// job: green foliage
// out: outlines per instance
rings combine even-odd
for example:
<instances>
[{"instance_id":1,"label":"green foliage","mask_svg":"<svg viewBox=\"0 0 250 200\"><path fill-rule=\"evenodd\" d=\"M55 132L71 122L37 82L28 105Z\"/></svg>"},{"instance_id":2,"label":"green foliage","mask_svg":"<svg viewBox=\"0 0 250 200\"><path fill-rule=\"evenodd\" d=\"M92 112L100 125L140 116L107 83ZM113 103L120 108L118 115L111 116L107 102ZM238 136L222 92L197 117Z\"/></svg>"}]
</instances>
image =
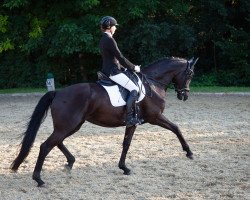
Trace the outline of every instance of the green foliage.
<instances>
[{"instance_id":1,"label":"green foliage","mask_svg":"<svg viewBox=\"0 0 250 200\"><path fill-rule=\"evenodd\" d=\"M7 32L8 18L8 16L6 15L0 15L0 40L1 38L0 43L0 54L4 51L10 50L14 49L14 46L10 39L5 37L4 36L3 34Z\"/></svg>"},{"instance_id":2,"label":"green foliage","mask_svg":"<svg viewBox=\"0 0 250 200\"><path fill-rule=\"evenodd\" d=\"M76 4L76 8L78 8L84 11L86 11L98 5L100 2L99 0L77 0L75 6Z\"/></svg>"},{"instance_id":3,"label":"green foliage","mask_svg":"<svg viewBox=\"0 0 250 200\"><path fill-rule=\"evenodd\" d=\"M9 8L9 9L18 8L28 4L29 0L4 0L4 2L3 6Z\"/></svg>"},{"instance_id":4,"label":"green foliage","mask_svg":"<svg viewBox=\"0 0 250 200\"><path fill-rule=\"evenodd\" d=\"M218 79L216 74L212 73L210 74L202 75L197 77L197 76L194 77L192 81L192 86L212 86L219 85L218 83Z\"/></svg>"},{"instance_id":5,"label":"green foliage","mask_svg":"<svg viewBox=\"0 0 250 200\"><path fill-rule=\"evenodd\" d=\"M167 9L168 14L178 20L178 19L182 19L186 17L185 16L189 13L190 9L190 4L187 2L182 1L184 0L175 0L177 1L172 2L174 1L166 1L165 5Z\"/></svg>"},{"instance_id":6,"label":"green foliage","mask_svg":"<svg viewBox=\"0 0 250 200\"><path fill-rule=\"evenodd\" d=\"M8 16L7 15L3 16L5 15L0 15L0 32L5 33L7 30L7 26L8 22L7 19L8 21Z\"/></svg>"},{"instance_id":7,"label":"green foliage","mask_svg":"<svg viewBox=\"0 0 250 200\"><path fill-rule=\"evenodd\" d=\"M86 32L81 26L78 26L74 23L64 23L63 25L59 26L58 30L55 34L51 41L52 45L50 47L47 52L49 56L65 56L72 55L72 54L90 50L89 47L92 47L91 42L92 44L93 39L92 35L87 33Z\"/></svg>"},{"instance_id":8,"label":"green foliage","mask_svg":"<svg viewBox=\"0 0 250 200\"><path fill-rule=\"evenodd\" d=\"M49 23L49 21L47 20L40 20L36 17L35 17L31 19L31 31L29 33L29 37L32 38L37 38L41 37L44 30Z\"/></svg>"},{"instance_id":9,"label":"green foliage","mask_svg":"<svg viewBox=\"0 0 250 200\"><path fill-rule=\"evenodd\" d=\"M127 5L128 5L127 9L128 13L127 14L133 19L142 18L149 13L155 13L158 5L159 5L159 1L146 0L142 1L141 0L137 1L132 0L128 0L126 4ZM124 2L123 3L125 6Z\"/></svg>"},{"instance_id":10,"label":"green foliage","mask_svg":"<svg viewBox=\"0 0 250 200\"><path fill-rule=\"evenodd\" d=\"M249 14L250 4L248 0L226 0L222 1L216 0L192 0L188 1L178 0L122 0L118 1L110 0L105 1L95 0L56 1L40 0L35 1L25 0L4 0L0 4L0 88L21 87L45 87L46 74L50 71L54 73L57 87L75 83L96 80L96 71L99 70L102 62L98 46L101 33L99 26L99 21L102 16L109 15L114 16L120 25L115 36L119 47L126 57L134 63L145 66L151 62L165 56L176 56L189 58L193 56L200 57L195 70L196 75L193 84L210 86L215 85L231 85L246 86L250 84L249 42L250 44L249 24L250 18Z\"/></svg>"},{"instance_id":11,"label":"green foliage","mask_svg":"<svg viewBox=\"0 0 250 200\"><path fill-rule=\"evenodd\" d=\"M216 42L217 46L220 47L222 55L228 59L232 64L240 66L244 68L247 67L248 63L248 58L250 54L249 43L250 45L250 38L248 33L241 29L237 29L233 27L230 27L230 33L231 33L230 37L226 38L224 38L220 41Z\"/></svg>"},{"instance_id":12,"label":"green foliage","mask_svg":"<svg viewBox=\"0 0 250 200\"><path fill-rule=\"evenodd\" d=\"M10 40L10 39L7 38L5 41L1 42L0 43L0 53L2 53L4 51L10 50L14 49L14 47Z\"/></svg>"},{"instance_id":13,"label":"green foliage","mask_svg":"<svg viewBox=\"0 0 250 200\"><path fill-rule=\"evenodd\" d=\"M153 61L165 56L173 56L171 55L180 56L184 55L188 57L189 51L194 46L195 38L193 30L189 27L185 25L179 24L181 25L173 25L165 22L157 23L159 24L152 23L146 22L136 27L135 26L130 37L125 39L123 44L125 51L133 55L135 60L139 63L145 65Z\"/></svg>"}]
</instances>

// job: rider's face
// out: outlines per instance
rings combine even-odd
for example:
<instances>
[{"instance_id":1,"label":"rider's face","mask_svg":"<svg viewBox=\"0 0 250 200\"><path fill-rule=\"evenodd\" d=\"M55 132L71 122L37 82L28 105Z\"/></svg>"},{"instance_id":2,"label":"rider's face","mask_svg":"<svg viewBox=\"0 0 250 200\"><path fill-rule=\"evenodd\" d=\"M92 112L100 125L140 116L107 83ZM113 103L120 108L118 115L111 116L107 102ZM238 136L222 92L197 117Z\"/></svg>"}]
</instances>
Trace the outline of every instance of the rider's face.
<instances>
[{"instance_id":1,"label":"rider's face","mask_svg":"<svg viewBox=\"0 0 250 200\"><path fill-rule=\"evenodd\" d=\"M116 26L112 26L110 29L111 34L113 35L114 34L116 30Z\"/></svg>"}]
</instances>

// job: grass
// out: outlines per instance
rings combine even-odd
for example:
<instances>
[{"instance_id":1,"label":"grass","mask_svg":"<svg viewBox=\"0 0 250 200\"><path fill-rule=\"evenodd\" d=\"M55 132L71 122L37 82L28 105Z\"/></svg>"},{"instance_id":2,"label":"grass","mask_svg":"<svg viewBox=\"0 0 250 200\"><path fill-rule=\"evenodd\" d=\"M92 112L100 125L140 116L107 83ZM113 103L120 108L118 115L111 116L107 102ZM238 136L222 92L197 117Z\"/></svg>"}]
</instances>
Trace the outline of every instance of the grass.
<instances>
[{"instance_id":1,"label":"grass","mask_svg":"<svg viewBox=\"0 0 250 200\"><path fill-rule=\"evenodd\" d=\"M221 93L238 92L250 92L250 87L229 87L213 86L194 86L193 88L191 84L190 88L191 92L204 92Z\"/></svg>"},{"instance_id":2,"label":"grass","mask_svg":"<svg viewBox=\"0 0 250 200\"><path fill-rule=\"evenodd\" d=\"M193 86L193 88L192 85L190 86L191 92L203 92L220 93L238 92L250 92L250 87L230 87L212 86ZM0 89L0 94L5 94L22 93L34 93L39 92L44 93L48 90L45 88L15 88L11 89ZM173 91L172 87L169 91Z\"/></svg>"},{"instance_id":3,"label":"grass","mask_svg":"<svg viewBox=\"0 0 250 200\"><path fill-rule=\"evenodd\" d=\"M208 93L232 93L245 92L249 92L250 94L250 87L230 87L214 86L192 86L192 83L190 86L190 92L196 92L203 93L201 92ZM172 86L167 90L171 92L174 91L174 87Z\"/></svg>"},{"instance_id":4,"label":"grass","mask_svg":"<svg viewBox=\"0 0 250 200\"><path fill-rule=\"evenodd\" d=\"M21 93L33 93L40 92L44 93L48 90L45 88L13 88L9 89L0 89L0 94L6 94Z\"/></svg>"}]
</instances>

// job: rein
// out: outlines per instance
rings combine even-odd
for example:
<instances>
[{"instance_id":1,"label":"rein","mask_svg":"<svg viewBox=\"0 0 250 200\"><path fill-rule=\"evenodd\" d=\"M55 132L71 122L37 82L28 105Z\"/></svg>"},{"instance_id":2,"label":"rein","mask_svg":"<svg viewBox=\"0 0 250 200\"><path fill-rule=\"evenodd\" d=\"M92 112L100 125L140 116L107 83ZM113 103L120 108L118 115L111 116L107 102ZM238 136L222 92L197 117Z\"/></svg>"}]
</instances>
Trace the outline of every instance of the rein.
<instances>
[{"instance_id":1,"label":"rein","mask_svg":"<svg viewBox=\"0 0 250 200\"><path fill-rule=\"evenodd\" d=\"M180 95L184 96L185 94L185 92L189 92L190 90L187 86L187 82L193 78L194 72L192 66L196 63L198 59L196 59L193 63L193 59L189 60L188 59L186 67L184 80L181 88L176 87L176 84L174 84L175 90L176 91L178 95ZM158 85L163 88L169 87L167 86L170 85L161 81L156 80L152 77L145 74L141 72L137 73L141 75L142 83L148 84L150 89L150 95L145 94L145 96L153 97L152 96L152 90L155 90L152 88L152 84L155 88L155 85ZM176 76L180 73L182 72L179 72Z\"/></svg>"},{"instance_id":2,"label":"rein","mask_svg":"<svg viewBox=\"0 0 250 200\"><path fill-rule=\"evenodd\" d=\"M151 84L150 82L153 82L153 84L155 83L162 86L163 87L165 88L169 85L160 81L155 80L153 77L147 76L148 75L141 73L143 72L139 72L140 76L141 74L142 79L142 83L147 83L149 85L150 91L150 95L147 95L147 93L144 95L147 96L152 97L153 96Z\"/></svg>"},{"instance_id":3,"label":"rein","mask_svg":"<svg viewBox=\"0 0 250 200\"><path fill-rule=\"evenodd\" d=\"M145 78L150 80L164 87L167 87L169 85L160 81L158 81L151 77L150 76L148 77L145 76Z\"/></svg>"}]
</instances>

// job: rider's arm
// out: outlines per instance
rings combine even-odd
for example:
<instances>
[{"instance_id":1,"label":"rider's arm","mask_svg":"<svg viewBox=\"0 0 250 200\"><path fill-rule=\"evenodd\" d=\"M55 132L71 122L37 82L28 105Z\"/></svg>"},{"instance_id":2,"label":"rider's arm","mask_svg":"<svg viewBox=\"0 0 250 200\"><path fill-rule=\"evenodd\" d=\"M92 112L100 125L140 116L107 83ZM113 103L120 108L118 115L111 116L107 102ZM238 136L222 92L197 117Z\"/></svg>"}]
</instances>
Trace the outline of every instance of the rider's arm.
<instances>
[{"instance_id":1,"label":"rider's arm","mask_svg":"<svg viewBox=\"0 0 250 200\"><path fill-rule=\"evenodd\" d=\"M111 51L112 51L119 62L123 67L128 68L132 70L136 69L135 68L135 65L133 64L127 59L123 56L118 47L116 41L112 38L110 38L109 42L110 44L108 45Z\"/></svg>"}]
</instances>

